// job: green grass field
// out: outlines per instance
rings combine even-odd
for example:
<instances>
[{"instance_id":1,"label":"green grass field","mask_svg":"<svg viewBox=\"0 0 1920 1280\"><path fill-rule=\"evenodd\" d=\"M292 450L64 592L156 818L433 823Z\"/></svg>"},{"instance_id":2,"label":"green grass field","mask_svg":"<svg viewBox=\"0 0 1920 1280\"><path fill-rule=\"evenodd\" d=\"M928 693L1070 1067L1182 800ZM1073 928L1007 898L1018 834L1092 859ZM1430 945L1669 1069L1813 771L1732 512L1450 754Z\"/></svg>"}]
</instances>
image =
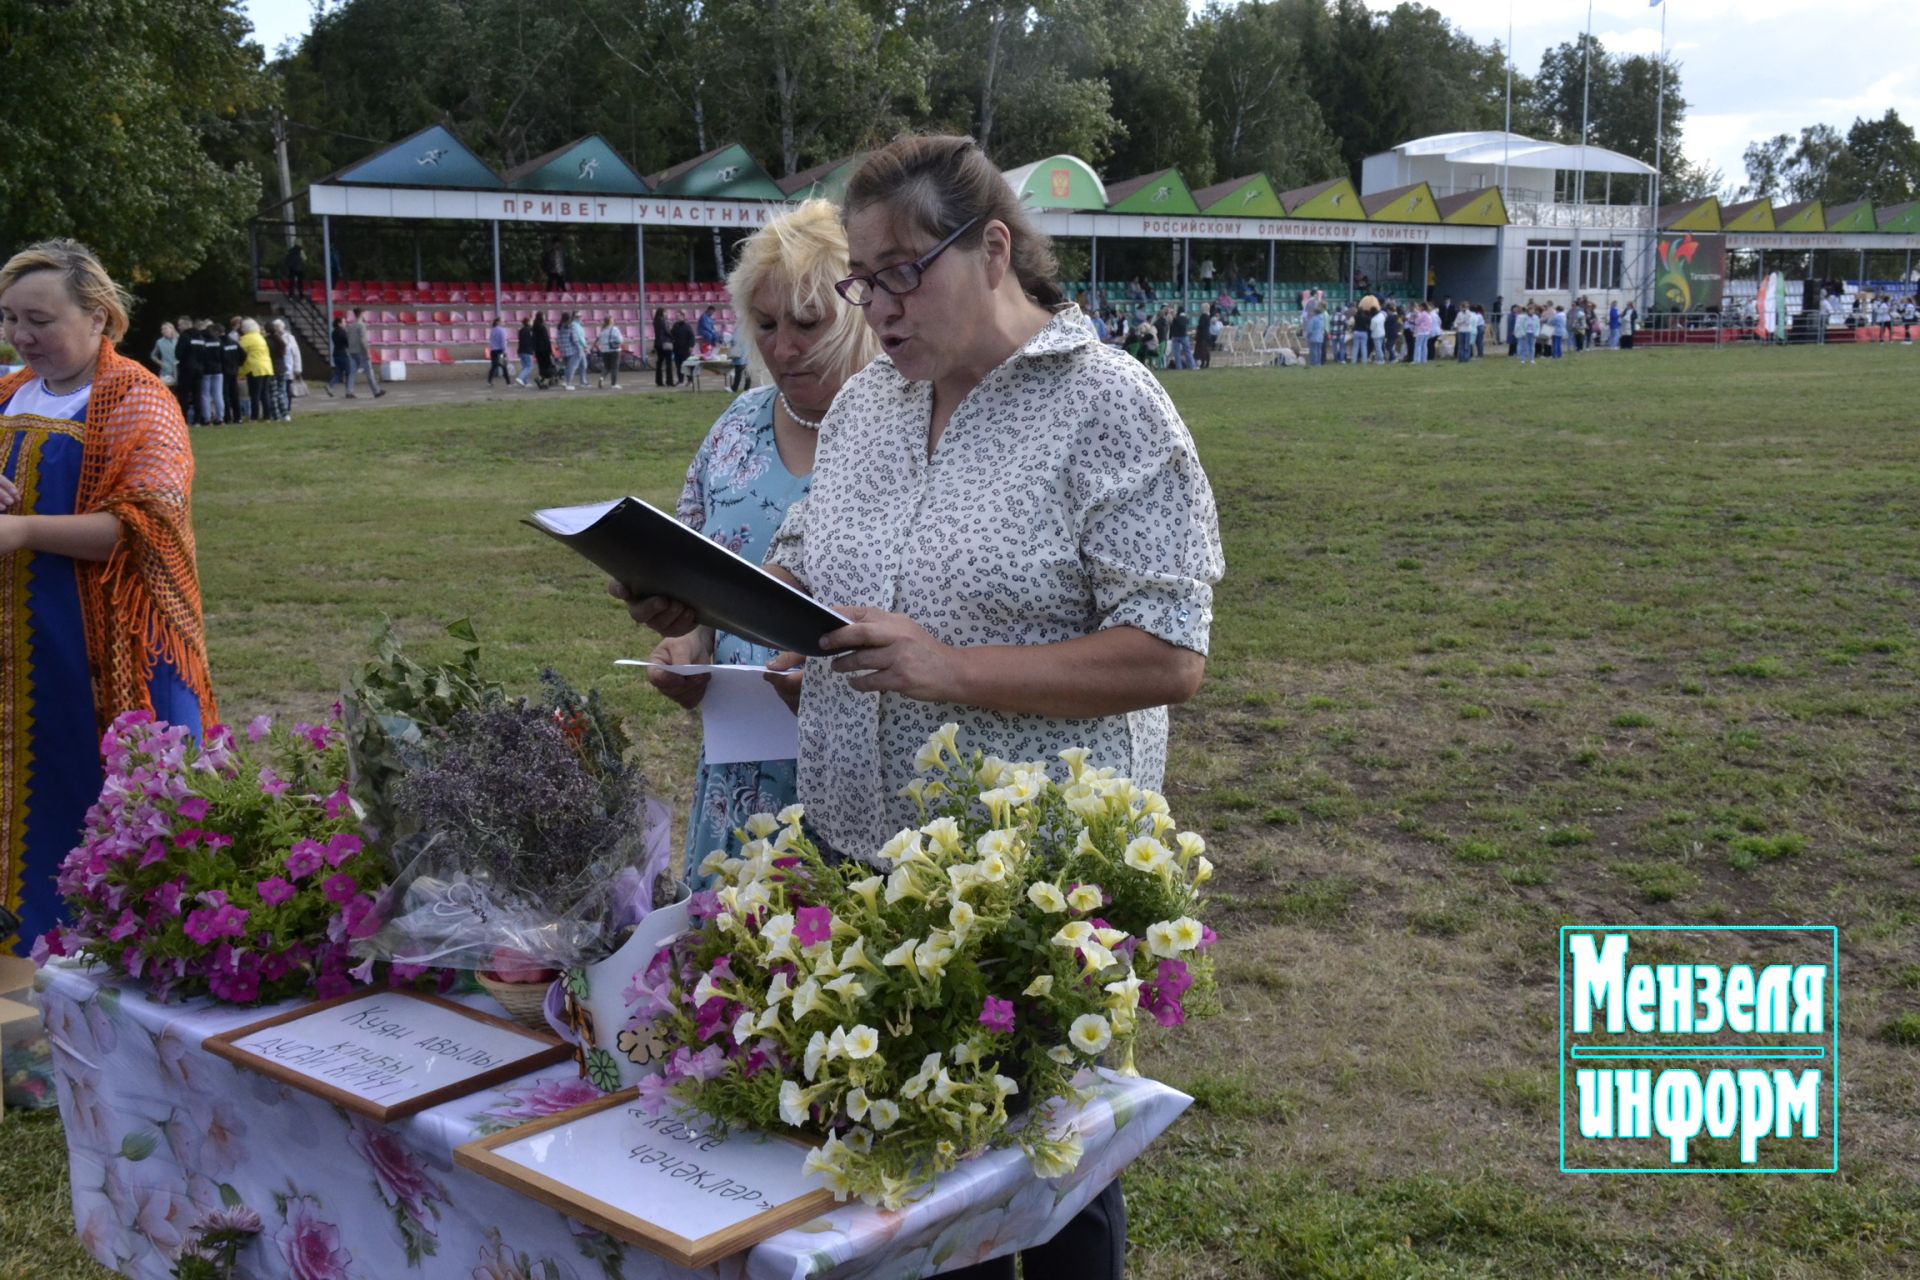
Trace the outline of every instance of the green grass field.
<instances>
[{"instance_id":1,"label":"green grass field","mask_svg":"<svg viewBox=\"0 0 1920 1280\"><path fill-rule=\"evenodd\" d=\"M1222 1015L1143 1051L1142 1069L1194 1094L1198 1105L1127 1175L1135 1276L1906 1276L1920 1271L1920 633L1920 353L1898 348L1607 354L1536 366L1214 371L1168 378L1216 487L1228 555L1206 688L1176 715L1167 790L1177 819L1205 833L1222 874L1209 919L1221 933ZM225 714L317 709L331 698L384 613L429 652L444 621L472 616L493 674L525 686L544 664L614 689L638 718L657 793L684 798L697 745L697 726L608 665L647 646L584 566L515 520L531 507L631 492L669 500L719 397L522 398L470 409L390 409L200 435L196 510L213 658ZM1841 928L1841 1174L1831 1177L1580 1178L1557 1172L1556 951L1562 923L1824 923ZM0 1276L101 1275L70 1243L58 1123L40 1116L0 1129Z\"/></svg>"}]
</instances>

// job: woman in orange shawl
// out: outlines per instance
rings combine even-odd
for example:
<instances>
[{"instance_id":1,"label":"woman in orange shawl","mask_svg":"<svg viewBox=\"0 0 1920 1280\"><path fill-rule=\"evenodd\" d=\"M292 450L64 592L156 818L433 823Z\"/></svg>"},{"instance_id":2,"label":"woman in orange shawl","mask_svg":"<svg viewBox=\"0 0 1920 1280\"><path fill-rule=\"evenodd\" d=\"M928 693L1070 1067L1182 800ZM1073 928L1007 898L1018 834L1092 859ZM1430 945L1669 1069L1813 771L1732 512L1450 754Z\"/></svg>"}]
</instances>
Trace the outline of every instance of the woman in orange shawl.
<instances>
[{"instance_id":1,"label":"woman in orange shawl","mask_svg":"<svg viewBox=\"0 0 1920 1280\"><path fill-rule=\"evenodd\" d=\"M58 922L62 910L54 878L103 785L100 736L117 714L141 709L198 733L215 715L206 660L190 515L193 462L178 402L154 374L113 350L128 328L126 296L86 248L69 239L31 245L0 266L0 331L29 367L0 381L0 901L18 924L0 918L0 949L20 949Z\"/></svg>"}]
</instances>

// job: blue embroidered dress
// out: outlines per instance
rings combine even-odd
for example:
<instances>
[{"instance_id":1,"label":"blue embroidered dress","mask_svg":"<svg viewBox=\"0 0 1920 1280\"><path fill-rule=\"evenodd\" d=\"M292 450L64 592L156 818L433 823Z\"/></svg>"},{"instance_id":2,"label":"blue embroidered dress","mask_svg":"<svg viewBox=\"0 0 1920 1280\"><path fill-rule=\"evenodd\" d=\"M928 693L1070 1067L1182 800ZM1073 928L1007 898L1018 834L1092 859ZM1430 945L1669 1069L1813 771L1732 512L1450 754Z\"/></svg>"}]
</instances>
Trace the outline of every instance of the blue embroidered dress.
<instances>
[{"instance_id":1,"label":"blue embroidered dress","mask_svg":"<svg viewBox=\"0 0 1920 1280\"><path fill-rule=\"evenodd\" d=\"M74 560L63 555L22 551L0 556L0 900L21 919L16 949L22 951L64 915L54 881L61 863L79 839L86 811L98 797L104 778ZM74 515L81 470L90 387L56 397L36 378L0 406L0 471L22 491L15 515ZM159 662L150 685L156 717L200 731L199 703L171 665ZM12 940L0 935L0 950Z\"/></svg>"},{"instance_id":2,"label":"blue embroidered dress","mask_svg":"<svg viewBox=\"0 0 1920 1280\"><path fill-rule=\"evenodd\" d=\"M719 417L692 461L676 513L683 522L755 564L761 562L789 507L807 495L810 477L792 475L779 456L773 423L774 387L765 387L742 394ZM788 760L700 766L690 810L685 855L688 881L696 890L705 886L696 869L708 853L717 848L738 849L733 830L754 812L776 812L796 800L796 761ZM722 632L716 634L713 663L728 665L763 664L777 652Z\"/></svg>"}]
</instances>

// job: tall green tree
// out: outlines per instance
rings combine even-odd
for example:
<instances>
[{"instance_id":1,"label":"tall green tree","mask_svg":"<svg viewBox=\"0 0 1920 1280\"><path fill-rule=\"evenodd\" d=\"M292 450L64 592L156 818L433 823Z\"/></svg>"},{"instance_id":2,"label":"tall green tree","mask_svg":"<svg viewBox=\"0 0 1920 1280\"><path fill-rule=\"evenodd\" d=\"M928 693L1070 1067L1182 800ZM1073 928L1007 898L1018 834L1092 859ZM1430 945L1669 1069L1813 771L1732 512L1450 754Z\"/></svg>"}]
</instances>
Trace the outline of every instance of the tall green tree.
<instances>
[{"instance_id":1,"label":"tall green tree","mask_svg":"<svg viewBox=\"0 0 1920 1280\"><path fill-rule=\"evenodd\" d=\"M1912 126L1903 121L1896 110L1891 108L1877 120L1856 119L1847 134L1844 149L1834 158L1828 176L1828 186L1850 193L1852 198L1867 198L1882 206L1910 201L1920 194L1920 145Z\"/></svg>"},{"instance_id":2,"label":"tall green tree","mask_svg":"<svg viewBox=\"0 0 1920 1280\"><path fill-rule=\"evenodd\" d=\"M0 110L0 244L15 246L49 236L73 236L92 246L115 276L132 284L184 278L223 245L232 247L235 229L252 213L260 193L259 173L248 161L248 129L263 125L274 91L237 0L70 0L62 5L0 0L0 79L8 104Z\"/></svg>"},{"instance_id":3,"label":"tall green tree","mask_svg":"<svg viewBox=\"0 0 1920 1280\"><path fill-rule=\"evenodd\" d=\"M1205 48L1199 83L1199 107L1211 127L1215 175L1222 179L1264 171L1281 190L1312 183L1339 169L1343 162L1339 142L1328 129L1312 96L1302 91L1309 78L1300 40L1291 21L1291 6L1254 0L1231 8L1210 7L1196 25Z\"/></svg>"}]
</instances>

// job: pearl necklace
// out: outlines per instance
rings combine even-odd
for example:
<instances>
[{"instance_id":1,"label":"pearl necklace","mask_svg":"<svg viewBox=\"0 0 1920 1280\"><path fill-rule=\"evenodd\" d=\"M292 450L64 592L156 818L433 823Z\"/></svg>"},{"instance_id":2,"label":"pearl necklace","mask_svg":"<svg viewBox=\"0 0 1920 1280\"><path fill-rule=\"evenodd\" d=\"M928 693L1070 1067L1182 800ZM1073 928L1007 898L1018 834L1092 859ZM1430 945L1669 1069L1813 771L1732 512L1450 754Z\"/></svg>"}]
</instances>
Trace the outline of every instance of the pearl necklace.
<instances>
[{"instance_id":1,"label":"pearl necklace","mask_svg":"<svg viewBox=\"0 0 1920 1280\"><path fill-rule=\"evenodd\" d=\"M780 390L777 394L780 403L792 421L803 428L816 431L820 428L822 420L810 420L799 415L794 409L784 392Z\"/></svg>"}]
</instances>

